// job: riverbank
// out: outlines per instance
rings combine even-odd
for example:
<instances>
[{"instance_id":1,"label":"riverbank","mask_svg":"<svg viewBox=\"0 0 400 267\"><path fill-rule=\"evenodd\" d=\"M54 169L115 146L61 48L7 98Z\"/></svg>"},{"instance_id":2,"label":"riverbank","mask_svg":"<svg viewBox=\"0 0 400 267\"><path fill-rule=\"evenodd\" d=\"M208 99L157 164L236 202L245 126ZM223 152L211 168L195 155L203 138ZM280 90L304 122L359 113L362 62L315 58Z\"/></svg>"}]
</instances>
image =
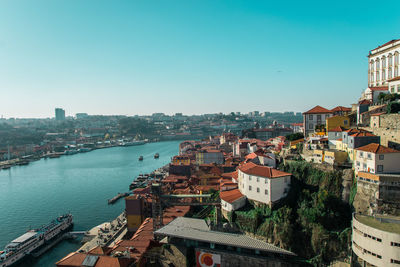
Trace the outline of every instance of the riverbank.
<instances>
[{"instance_id":1,"label":"riverbank","mask_svg":"<svg viewBox=\"0 0 400 267\"><path fill-rule=\"evenodd\" d=\"M61 157L56 160L40 160L20 168L12 168L7 171L0 171L0 203L3 203L0 221L0 250L10 241L25 233L29 227L48 223L49 218L57 217L60 213L69 212L74 215L74 231L85 231L103 223L115 219L124 209L124 201L120 200L113 205L108 205L106 200L116 195L117 192L127 192L129 185L134 178L144 173L149 173L169 163L172 157L178 153L179 141L148 143L146 145L126 147L115 147L108 149L101 149L95 150L90 153L80 153L70 157ZM42 267L53 267L55 262L59 260L69 253L78 249L82 246L79 240L69 239L62 242L48 251L38 259L33 260L27 264L17 266ZM140 155L144 155L145 161L137 161ZM160 159L154 159L155 152L160 154Z\"/></svg>"}]
</instances>

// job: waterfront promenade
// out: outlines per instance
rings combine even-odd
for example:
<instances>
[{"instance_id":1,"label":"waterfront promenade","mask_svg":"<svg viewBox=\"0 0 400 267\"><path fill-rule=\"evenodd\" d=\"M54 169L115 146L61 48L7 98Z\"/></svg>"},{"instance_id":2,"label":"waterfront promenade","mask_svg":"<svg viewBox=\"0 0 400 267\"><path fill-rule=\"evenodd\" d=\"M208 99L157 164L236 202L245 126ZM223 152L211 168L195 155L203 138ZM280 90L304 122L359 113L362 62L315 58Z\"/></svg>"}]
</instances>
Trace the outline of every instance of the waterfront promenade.
<instances>
[{"instance_id":1,"label":"waterfront promenade","mask_svg":"<svg viewBox=\"0 0 400 267\"><path fill-rule=\"evenodd\" d=\"M87 231L95 226L114 219L124 210L124 201L119 201L112 205L108 205L107 200L120 192L127 192L130 182L141 173L148 173L170 162L172 156L178 154L179 141L168 142L150 143L140 146L118 147L96 150L89 153L84 153L52 159L36 161L26 166L18 166L5 170L0 170L0 198L1 208L4 212L0 213L0 243L0 248L4 247L7 243L26 232L31 227L37 227L47 223L53 218L64 212L71 212L74 217L74 231ZM71 252L79 249L83 245L77 240L65 240L38 259L23 263L18 266L46 267L53 266L55 262ZM138 162L138 156L144 155L144 161ZM156 152L160 153L159 160L153 157Z\"/></svg>"}]
</instances>

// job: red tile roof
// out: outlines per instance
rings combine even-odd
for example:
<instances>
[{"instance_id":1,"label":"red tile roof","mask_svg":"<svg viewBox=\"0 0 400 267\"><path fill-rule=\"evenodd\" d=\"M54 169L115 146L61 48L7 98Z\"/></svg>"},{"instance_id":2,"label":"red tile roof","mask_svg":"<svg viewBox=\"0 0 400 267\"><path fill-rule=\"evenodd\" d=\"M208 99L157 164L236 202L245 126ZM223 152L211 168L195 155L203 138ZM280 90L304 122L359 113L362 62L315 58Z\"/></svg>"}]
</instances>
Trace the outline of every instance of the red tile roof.
<instances>
[{"instance_id":1,"label":"red tile roof","mask_svg":"<svg viewBox=\"0 0 400 267\"><path fill-rule=\"evenodd\" d=\"M374 50L378 49L391 44L395 42L400 40L400 39L394 39L390 41L389 41L386 43L375 48L370 51L370 52Z\"/></svg>"},{"instance_id":2,"label":"red tile roof","mask_svg":"<svg viewBox=\"0 0 400 267\"><path fill-rule=\"evenodd\" d=\"M304 114L323 114L328 113L328 114L332 113L332 111L322 107L318 105L313 108L309 110L308 111L303 113Z\"/></svg>"},{"instance_id":3,"label":"red tile roof","mask_svg":"<svg viewBox=\"0 0 400 267\"><path fill-rule=\"evenodd\" d=\"M346 130L346 129L340 126L338 126L328 131L329 132L342 132Z\"/></svg>"},{"instance_id":4,"label":"red tile roof","mask_svg":"<svg viewBox=\"0 0 400 267\"><path fill-rule=\"evenodd\" d=\"M356 137L368 137L366 136L372 137L377 136L373 134L368 132L359 132L357 133L352 134L349 136Z\"/></svg>"},{"instance_id":5,"label":"red tile roof","mask_svg":"<svg viewBox=\"0 0 400 267\"><path fill-rule=\"evenodd\" d=\"M330 111L334 112L341 111L348 112L352 110L351 108L340 106L338 106L336 107Z\"/></svg>"},{"instance_id":6,"label":"red tile roof","mask_svg":"<svg viewBox=\"0 0 400 267\"><path fill-rule=\"evenodd\" d=\"M249 162L240 166L239 169L243 172L247 174L249 174L262 177L270 178L274 178L286 176L290 176L291 174L266 166L262 166L255 164L251 162Z\"/></svg>"},{"instance_id":7,"label":"red tile roof","mask_svg":"<svg viewBox=\"0 0 400 267\"><path fill-rule=\"evenodd\" d=\"M245 196L238 190L240 189L232 189L234 190L222 191L220 193L220 198L225 201L229 203L232 203Z\"/></svg>"},{"instance_id":8,"label":"red tile roof","mask_svg":"<svg viewBox=\"0 0 400 267\"><path fill-rule=\"evenodd\" d=\"M396 81L400 80L400 76L396 76L398 77L393 78L387 81L390 81L388 82Z\"/></svg>"},{"instance_id":9,"label":"red tile roof","mask_svg":"<svg viewBox=\"0 0 400 267\"><path fill-rule=\"evenodd\" d=\"M364 100L359 101L359 103L357 104L362 105L367 105L371 104L371 101L369 100L364 99Z\"/></svg>"},{"instance_id":10,"label":"red tile roof","mask_svg":"<svg viewBox=\"0 0 400 267\"><path fill-rule=\"evenodd\" d=\"M374 153L377 154L396 153L400 153L400 151L390 148L384 146L376 143L372 143L358 148L355 149L357 150Z\"/></svg>"},{"instance_id":11,"label":"red tile roof","mask_svg":"<svg viewBox=\"0 0 400 267\"><path fill-rule=\"evenodd\" d=\"M379 116L387 113L382 112L380 113L371 114L371 116Z\"/></svg>"}]
</instances>

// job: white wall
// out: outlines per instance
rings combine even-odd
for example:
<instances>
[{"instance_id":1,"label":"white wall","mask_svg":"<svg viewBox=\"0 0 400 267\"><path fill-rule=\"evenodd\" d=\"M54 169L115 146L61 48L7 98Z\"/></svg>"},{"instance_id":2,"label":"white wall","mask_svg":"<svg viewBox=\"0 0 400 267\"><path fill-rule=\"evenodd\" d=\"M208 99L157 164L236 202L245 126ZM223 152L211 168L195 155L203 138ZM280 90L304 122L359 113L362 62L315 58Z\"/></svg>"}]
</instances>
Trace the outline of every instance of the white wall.
<instances>
[{"instance_id":1,"label":"white wall","mask_svg":"<svg viewBox=\"0 0 400 267\"><path fill-rule=\"evenodd\" d=\"M222 209L223 209L229 212L237 210L244 206L246 203L246 197L244 196L241 198L240 198L232 203L227 202L222 199L221 200L221 205Z\"/></svg>"},{"instance_id":2,"label":"white wall","mask_svg":"<svg viewBox=\"0 0 400 267\"><path fill-rule=\"evenodd\" d=\"M239 189L242 194L245 195L248 199L255 200L262 203L269 204L278 200L286 196L290 186L290 175L271 179L263 177L246 174L239 170ZM260 190L257 193L257 187Z\"/></svg>"},{"instance_id":3,"label":"white wall","mask_svg":"<svg viewBox=\"0 0 400 267\"><path fill-rule=\"evenodd\" d=\"M360 171L374 173L389 173L400 172L400 153L396 153L376 154L370 152L360 151L357 150L356 155L355 170L357 174ZM378 171L378 165L383 165L383 171ZM380 159L380 155L383 156L383 159Z\"/></svg>"}]
</instances>

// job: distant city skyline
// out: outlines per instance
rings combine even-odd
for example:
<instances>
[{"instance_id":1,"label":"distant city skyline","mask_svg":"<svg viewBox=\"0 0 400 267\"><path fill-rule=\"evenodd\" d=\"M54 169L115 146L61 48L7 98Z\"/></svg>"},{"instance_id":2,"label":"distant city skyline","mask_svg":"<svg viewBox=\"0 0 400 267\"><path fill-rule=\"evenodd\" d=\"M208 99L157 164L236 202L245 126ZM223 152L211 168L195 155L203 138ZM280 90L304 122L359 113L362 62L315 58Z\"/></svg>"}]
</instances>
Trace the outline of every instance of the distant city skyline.
<instances>
[{"instance_id":1,"label":"distant city skyline","mask_svg":"<svg viewBox=\"0 0 400 267\"><path fill-rule=\"evenodd\" d=\"M0 117L33 118L54 117L54 108L61 107L69 117L79 113L114 115L148 115L159 112L167 114L182 113L186 115L238 111L304 112L317 104L327 108L355 103L363 90L367 87L368 51L388 41L400 38L400 16L388 16L387 9L399 10L400 2L391 0L389 5L380 5L368 0L361 4L345 1L326 2L316 1L287 1L283 3L266 1L136 1L76 1L0 1Z\"/></svg>"}]
</instances>

